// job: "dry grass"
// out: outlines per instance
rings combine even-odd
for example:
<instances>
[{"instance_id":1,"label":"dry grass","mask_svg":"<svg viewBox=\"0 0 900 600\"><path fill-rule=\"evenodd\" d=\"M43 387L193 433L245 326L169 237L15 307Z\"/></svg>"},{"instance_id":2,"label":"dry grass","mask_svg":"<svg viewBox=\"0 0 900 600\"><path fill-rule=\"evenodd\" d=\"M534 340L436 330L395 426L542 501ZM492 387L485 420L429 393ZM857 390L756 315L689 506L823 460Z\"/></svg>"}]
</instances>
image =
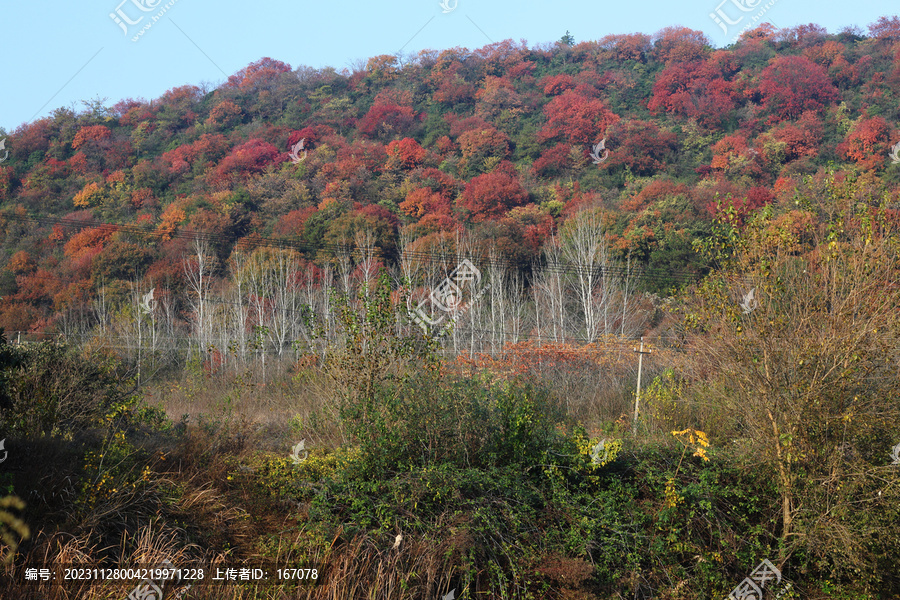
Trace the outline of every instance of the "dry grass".
<instances>
[{"instance_id":1,"label":"dry grass","mask_svg":"<svg viewBox=\"0 0 900 600\"><path fill-rule=\"evenodd\" d=\"M181 380L160 383L150 388L145 399L149 404L161 407L174 422L179 422L186 414L190 423L225 421L246 423L256 435L260 449L281 449L291 438L290 423L302 423L308 443L331 448L336 447L344 442L337 411L337 401L331 381L317 369L307 368L285 372L282 377L260 382L260 377L249 373L230 376L215 375L210 377L185 376Z\"/></svg>"},{"instance_id":2,"label":"dry grass","mask_svg":"<svg viewBox=\"0 0 900 600\"><path fill-rule=\"evenodd\" d=\"M607 336L595 343L586 345L566 343L544 343L539 345L532 342L509 344L498 355L477 354L473 356L463 354L447 364L447 368L456 373L469 376L484 369L500 377L531 376L549 389L565 408L568 415L589 427L618 422L626 423L633 413L635 387L638 363L633 341L615 336ZM652 350L652 357L645 357L643 365L643 386L678 358L670 349L657 347L648 340L644 350Z\"/></svg>"},{"instance_id":3,"label":"dry grass","mask_svg":"<svg viewBox=\"0 0 900 600\"><path fill-rule=\"evenodd\" d=\"M242 465L253 465L260 454L287 456L293 444L305 437L308 448L338 448L344 441L337 419L335 395L327 378L315 369L307 369L299 376L263 385L248 377L188 377L149 389L148 403L161 407L178 424L183 414L189 415L186 426L177 425L175 436L152 436L141 442L153 472L147 484L135 490L122 490L87 510L73 506L71 496L78 494L78 485L72 485L73 469L54 469L41 488L57 490L63 508L47 509L42 525L23 549L18 568L0 572L11 584L0 588L0 600L38 599L45 600L123 600L135 585L80 582L57 586L24 583L24 565L49 567L67 565L126 567L133 564L154 565L166 559L176 565L197 564L232 566L270 564L320 566L319 585L295 587L283 586L195 585L182 598L202 600L303 600L440 598L454 588L456 597L495 597L499 584L487 565L468 565L466 550L474 545L464 527L457 527L460 516L447 515L426 537L409 532L394 550L392 534L337 534L331 539L317 538L303 508L261 495L237 472ZM593 412L594 420L626 414L629 399L620 396L617 404L586 411L583 393L596 386L598 379L627 377L627 364L608 360L606 366L617 365L612 372L596 370L582 377L556 372L556 387L582 415ZM583 587L588 564L554 555L541 563L528 566L552 584L535 598L594 598ZM528 591L515 572L506 586L509 598L524 598ZM599 349L593 356L562 356L574 365L603 363ZM550 360L541 376L554 374ZM613 380L608 380L605 393L613 394Z\"/></svg>"}]
</instances>

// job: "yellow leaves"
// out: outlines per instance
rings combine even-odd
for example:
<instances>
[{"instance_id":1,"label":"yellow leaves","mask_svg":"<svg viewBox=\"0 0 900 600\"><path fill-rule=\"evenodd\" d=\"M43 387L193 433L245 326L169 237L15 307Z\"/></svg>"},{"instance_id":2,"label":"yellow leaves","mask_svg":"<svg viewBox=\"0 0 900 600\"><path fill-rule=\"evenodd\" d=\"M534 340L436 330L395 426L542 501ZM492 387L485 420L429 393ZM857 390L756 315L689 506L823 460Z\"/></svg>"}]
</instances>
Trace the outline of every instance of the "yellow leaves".
<instances>
[{"instance_id":1,"label":"yellow leaves","mask_svg":"<svg viewBox=\"0 0 900 600\"><path fill-rule=\"evenodd\" d=\"M692 444L699 444L704 447L709 446L709 439L706 435L706 433L697 429L683 429L680 431L673 431L672 435L676 436L688 434L690 435L689 442Z\"/></svg>"},{"instance_id":2,"label":"yellow leaves","mask_svg":"<svg viewBox=\"0 0 900 600\"><path fill-rule=\"evenodd\" d=\"M185 211L176 203L172 203L166 208L161 216L161 222L157 229L157 233L160 234L164 241L170 240L178 225L185 221L186 217Z\"/></svg>"},{"instance_id":3,"label":"yellow leaves","mask_svg":"<svg viewBox=\"0 0 900 600\"><path fill-rule=\"evenodd\" d=\"M707 434L702 431L689 428L681 430L675 430L670 433L677 438L684 447L681 458L679 462L674 475L667 480L665 488L665 503L667 507L674 508L678 503L683 502L683 498L678 495L675 489L675 481L679 471L685 452L690 445L693 445L695 449L693 456L699 457L706 461L710 461L705 451L709 444ZM686 442L678 436L687 436L687 442Z\"/></svg>"},{"instance_id":4,"label":"yellow leaves","mask_svg":"<svg viewBox=\"0 0 900 600\"><path fill-rule=\"evenodd\" d=\"M99 204L102 199L103 195L101 186L93 182L88 184L79 192L74 196L73 201L74 206L85 208Z\"/></svg>"},{"instance_id":5,"label":"yellow leaves","mask_svg":"<svg viewBox=\"0 0 900 600\"><path fill-rule=\"evenodd\" d=\"M695 448L693 456L702 458L705 461L710 461L705 450L709 445L707 434L702 431L688 428L680 431L671 431L672 435L678 438L678 436L687 436L687 442L679 438L679 440L686 448L692 444Z\"/></svg>"},{"instance_id":6,"label":"yellow leaves","mask_svg":"<svg viewBox=\"0 0 900 600\"><path fill-rule=\"evenodd\" d=\"M580 455L590 466L591 471L601 468L612 462L616 459L622 448L622 440L602 438L604 439L590 439L586 437L583 431L576 431L572 438L575 443Z\"/></svg>"},{"instance_id":7,"label":"yellow leaves","mask_svg":"<svg viewBox=\"0 0 900 600\"><path fill-rule=\"evenodd\" d=\"M673 508L684 501L683 497L679 496L675 488L675 477L673 476L668 479L665 486L665 503L668 508Z\"/></svg>"}]
</instances>

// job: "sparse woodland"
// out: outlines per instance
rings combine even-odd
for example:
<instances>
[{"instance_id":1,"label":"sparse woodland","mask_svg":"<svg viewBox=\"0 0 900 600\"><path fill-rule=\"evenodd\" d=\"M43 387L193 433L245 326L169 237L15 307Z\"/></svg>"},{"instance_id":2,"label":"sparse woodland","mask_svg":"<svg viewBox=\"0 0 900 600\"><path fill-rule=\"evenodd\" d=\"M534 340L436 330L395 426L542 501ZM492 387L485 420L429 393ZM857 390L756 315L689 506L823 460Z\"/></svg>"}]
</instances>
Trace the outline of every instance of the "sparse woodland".
<instances>
[{"instance_id":1,"label":"sparse woodland","mask_svg":"<svg viewBox=\"0 0 900 600\"><path fill-rule=\"evenodd\" d=\"M353 71L317 70L263 57L214 89L180 86L153 100L95 100L0 134L10 152L0 168L0 433L0 560L0 599L123 598L137 582L25 582L27 567L118 567L159 564L317 569L317 584L169 585L165 596L209 599L492 598L539 599L723 599L766 558L791 586L780 598L884 600L900 596L900 149L900 18L883 17L867 29L830 33L814 24L782 30L763 24L726 49L715 49L700 32L682 28L528 47L523 41L374 58ZM644 340L639 419L633 432L639 344ZM457 289L445 282L466 260L475 267Z\"/></svg>"}]
</instances>

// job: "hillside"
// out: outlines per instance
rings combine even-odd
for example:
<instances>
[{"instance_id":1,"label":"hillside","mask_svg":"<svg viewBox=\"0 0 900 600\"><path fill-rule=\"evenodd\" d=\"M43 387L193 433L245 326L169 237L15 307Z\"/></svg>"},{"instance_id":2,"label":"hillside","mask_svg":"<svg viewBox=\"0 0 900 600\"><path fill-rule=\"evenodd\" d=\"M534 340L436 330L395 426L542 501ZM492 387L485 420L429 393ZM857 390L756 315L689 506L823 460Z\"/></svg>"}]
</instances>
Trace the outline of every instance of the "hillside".
<instances>
[{"instance_id":1,"label":"hillside","mask_svg":"<svg viewBox=\"0 0 900 600\"><path fill-rule=\"evenodd\" d=\"M862 179L870 202L896 204L900 171L887 156L898 132L897 17L873 23L867 36L851 29L833 35L812 24L783 31L761 26L727 49L715 50L699 32L673 26L651 35L617 35L576 44L569 38L538 49L506 41L471 51L461 48L424 52L402 65L394 56L373 57L362 71L315 70L265 58L246 67L214 91L183 85L150 102L128 99L109 107L95 100L81 114L58 108L53 117L26 124L7 136L8 159L0 167L3 226L0 325L8 331L53 330L67 310L92 302L100 288L124 281L176 289L185 285L181 261L190 240L177 232L202 232L210 237L223 264L242 240L282 240L310 261L332 255L335 247L354 244L355 231L371 230L383 261L396 261L399 249L431 253L451 231L465 230L473 240L489 240L499 255L527 270L566 217L583 208L599 209L615 260L677 276L642 281L644 288L660 292L706 271L691 242L708 235L716 211L732 205L740 215L770 204L777 213L791 212L804 197L814 204L825 180ZM599 164L589 156L593 145L603 140L609 157ZM140 228L127 231L85 229L100 222ZM288 154L303 139L297 164Z\"/></svg>"},{"instance_id":2,"label":"hillside","mask_svg":"<svg viewBox=\"0 0 900 600\"><path fill-rule=\"evenodd\" d=\"M784 30L761 26L727 49L714 49L700 32L678 27L576 43L571 37L533 48L507 41L471 50L425 51L414 57L377 56L355 71L316 70L263 57L212 90L182 85L154 100L92 101L81 114L63 108L0 139L0 429L0 600L106 599L137 595L136 580L62 579L64 569L155 567L268 569L268 581L163 581L156 598L190 597L198 600L480 598L571 600L771 598L890 600L900 596L900 191L900 17L832 34L812 24Z\"/></svg>"}]
</instances>

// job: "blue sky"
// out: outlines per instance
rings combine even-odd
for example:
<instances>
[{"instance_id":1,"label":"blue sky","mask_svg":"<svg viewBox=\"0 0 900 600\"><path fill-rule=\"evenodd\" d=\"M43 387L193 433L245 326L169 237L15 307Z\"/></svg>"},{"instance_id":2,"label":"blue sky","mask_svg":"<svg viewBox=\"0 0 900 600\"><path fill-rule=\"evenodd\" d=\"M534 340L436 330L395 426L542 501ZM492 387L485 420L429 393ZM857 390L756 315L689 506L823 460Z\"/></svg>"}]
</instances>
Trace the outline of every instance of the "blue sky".
<instances>
[{"instance_id":1,"label":"blue sky","mask_svg":"<svg viewBox=\"0 0 900 600\"><path fill-rule=\"evenodd\" d=\"M3 51L3 84L0 90L0 127L8 133L21 124L51 114L54 109L66 106L82 112L82 100L107 98L108 106L126 97L155 99L171 88L187 84L217 86L235 72L265 55L296 66L333 67L339 71L371 56L461 46L473 49L505 39L525 40L529 46L557 41L568 29L576 41L595 40L611 33L653 33L668 25L682 25L705 32L715 46L726 46L738 29L771 2L762 19L782 28L813 22L835 32L853 24L863 29L893 8L883 0L723 0L660 1L558 0L543 2L500 0L444 0L452 10L444 12L438 0L327 2L257 0L252 3L233 0L94 0L76 2L0 0L0 27ZM710 16L717 8L732 21L743 20L724 33ZM131 38L164 9L164 13L135 43ZM755 10L741 12L734 3L741 2ZM109 14L122 20L121 28Z\"/></svg>"}]
</instances>

